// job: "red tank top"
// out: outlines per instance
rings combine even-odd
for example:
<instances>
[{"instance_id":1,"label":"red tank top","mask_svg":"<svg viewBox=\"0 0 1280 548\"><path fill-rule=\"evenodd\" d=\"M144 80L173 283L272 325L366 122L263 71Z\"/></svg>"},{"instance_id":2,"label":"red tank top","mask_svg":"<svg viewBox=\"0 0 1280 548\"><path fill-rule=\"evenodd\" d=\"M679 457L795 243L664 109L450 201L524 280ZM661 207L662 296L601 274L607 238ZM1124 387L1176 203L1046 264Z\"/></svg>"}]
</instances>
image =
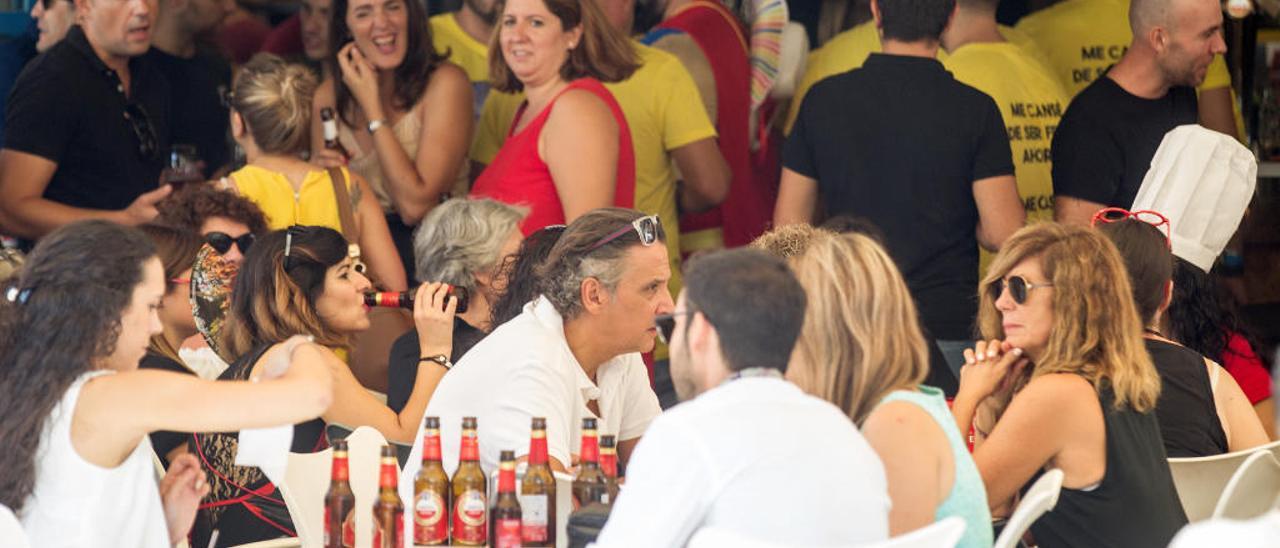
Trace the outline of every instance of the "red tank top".
<instances>
[{"instance_id":1,"label":"red tank top","mask_svg":"<svg viewBox=\"0 0 1280 548\"><path fill-rule=\"evenodd\" d=\"M522 105L511 124L506 140L494 159L477 179L471 191L471 196L491 198L506 203L523 205L530 208L530 213L521 226L522 232L527 235L546 226L566 223L564 211L548 166L539 156L537 146L541 132L555 103L565 92L575 89L583 89L596 95L607 104L619 128L619 146L614 206L633 208L635 185L635 160L630 131L622 111L612 94L597 79L583 78L572 82L563 90L525 127L517 133L515 129L524 115L527 104Z\"/></svg>"}]
</instances>

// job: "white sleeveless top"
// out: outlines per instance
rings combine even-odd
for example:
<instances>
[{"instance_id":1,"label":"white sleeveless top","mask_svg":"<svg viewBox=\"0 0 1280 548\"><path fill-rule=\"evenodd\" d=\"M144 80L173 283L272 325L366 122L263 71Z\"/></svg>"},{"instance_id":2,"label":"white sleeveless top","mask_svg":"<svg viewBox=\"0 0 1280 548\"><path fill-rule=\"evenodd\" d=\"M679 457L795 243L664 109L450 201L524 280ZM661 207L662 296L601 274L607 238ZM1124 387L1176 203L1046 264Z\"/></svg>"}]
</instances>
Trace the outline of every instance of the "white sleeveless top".
<instances>
[{"instance_id":1,"label":"white sleeveless top","mask_svg":"<svg viewBox=\"0 0 1280 548\"><path fill-rule=\"evenodd\" d=\"M72 419L81 389L87 380L111 371L95 371L86 373L72 383L47 420L44 434L37 455L35 489L25 503L20 518L33 547L111 547L168 548L169 540L153 462L153 451L147 436L143 436L137 447L119 466L109 469L88 462L74 450L71 438Z\"/></svg>"}]
</instances>

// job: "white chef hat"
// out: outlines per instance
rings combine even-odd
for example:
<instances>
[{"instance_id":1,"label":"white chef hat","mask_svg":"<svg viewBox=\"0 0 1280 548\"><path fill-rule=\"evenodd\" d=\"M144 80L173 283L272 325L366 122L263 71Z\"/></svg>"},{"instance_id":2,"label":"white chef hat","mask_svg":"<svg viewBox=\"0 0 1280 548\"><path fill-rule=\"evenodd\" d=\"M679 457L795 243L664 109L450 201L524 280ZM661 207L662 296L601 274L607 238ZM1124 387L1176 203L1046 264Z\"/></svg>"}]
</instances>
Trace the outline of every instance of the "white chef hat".
<instances>
[{"instance_id":1,"label":"white chef hat","mask_svg":"<svg viewBox=\"0 0 1280 548\"><path fill-rule=\"evenodd\" d=\"M1208 272L1216 259L1236 230L1253 195L1256 183L1257 163L1251 151L1229 136L1197 125L1182 125L1168 132L1151 161L1151 165L1135 198L1131 210L1154 210L1166 216L1171 223L1171 242L1173 254Z\"/></svg>"}]
</instances>

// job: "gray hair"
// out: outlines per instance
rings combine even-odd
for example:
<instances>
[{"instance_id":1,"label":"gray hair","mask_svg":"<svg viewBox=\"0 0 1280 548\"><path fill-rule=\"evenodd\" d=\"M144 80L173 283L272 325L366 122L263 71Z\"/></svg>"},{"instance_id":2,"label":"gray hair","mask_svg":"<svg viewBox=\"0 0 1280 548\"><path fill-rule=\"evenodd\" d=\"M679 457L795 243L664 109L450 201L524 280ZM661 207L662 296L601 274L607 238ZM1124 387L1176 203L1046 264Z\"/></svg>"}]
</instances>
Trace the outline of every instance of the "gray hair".
<instances>
[{"instance_id":1,"label":"gray hair","mask_svg":"<svg viewBox=\"0 0 1280 548\"><path fill-rule=\"evenodd\" d=\"M538 289L551 303L566 321L572 319L582 313L581 291L582 283L588 278L596 278L610 293L614 293L625 272L627 251L632 247L641 245L633 231L625 231L609 243L598 245L599 240L645 215L637 211L619 208L600 208L583 215L569 225L538 270ZM666 239L665 231L659 224L657 234L658 242L653 245L665 245Z\"/></svg>"},{"instance_id":2,"label":"gray hair","mask_svg":"<svg viewBox=\"0 0 1280 548\"><path fill-rule=\"evenodd\" d=\"M500 259L499 253L510 232L518 227L528 213L526 208L513 206L490 199L472 199L458 198L449 200L431 210L415 233L414 246L416 276L420 281L440 282L471 287L477 274L494 269Z\"/></svg>"}]
</instances>

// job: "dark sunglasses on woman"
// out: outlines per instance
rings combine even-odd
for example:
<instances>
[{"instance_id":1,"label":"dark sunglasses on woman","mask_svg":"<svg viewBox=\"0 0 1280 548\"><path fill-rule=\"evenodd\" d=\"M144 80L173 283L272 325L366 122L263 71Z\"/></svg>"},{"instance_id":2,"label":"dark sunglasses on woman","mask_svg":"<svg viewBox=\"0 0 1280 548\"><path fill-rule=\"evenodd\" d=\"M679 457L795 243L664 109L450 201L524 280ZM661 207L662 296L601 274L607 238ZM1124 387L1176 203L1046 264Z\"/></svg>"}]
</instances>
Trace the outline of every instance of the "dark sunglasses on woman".
<instances>
[{"instance_id":1,"label":"dark sunglasses on woman","mask_svg":"<svg viewBox=\"0 0 1280 548\"><path fill-rule=\"evenodd\" d=\"M252 233L247 233L238 237L234 238L223 232L211 232L205 235L204 239L214 250L220 254L226 254L231 248L233 244L237 246L241 254L247 254L250 248L256 239L256 236Z\"/></svg>"},{"instance_id":2,"label":"dark sunglasses on woman","mask_svg":"<svg viewBox=\"0 0 1280 548\"><path fill-rule=\"evenodd\" d=\"M1039 288L1046 287L1053 287L1052 283L1033 284L1020 276L1010 276L1007 280L1003 279L997 279L988 286L991 297L993 301L998 300L1003 292L1006 286L1014 302L1020 305L1025 304L1029 291Z\"/></svg>"}]
</instances>

